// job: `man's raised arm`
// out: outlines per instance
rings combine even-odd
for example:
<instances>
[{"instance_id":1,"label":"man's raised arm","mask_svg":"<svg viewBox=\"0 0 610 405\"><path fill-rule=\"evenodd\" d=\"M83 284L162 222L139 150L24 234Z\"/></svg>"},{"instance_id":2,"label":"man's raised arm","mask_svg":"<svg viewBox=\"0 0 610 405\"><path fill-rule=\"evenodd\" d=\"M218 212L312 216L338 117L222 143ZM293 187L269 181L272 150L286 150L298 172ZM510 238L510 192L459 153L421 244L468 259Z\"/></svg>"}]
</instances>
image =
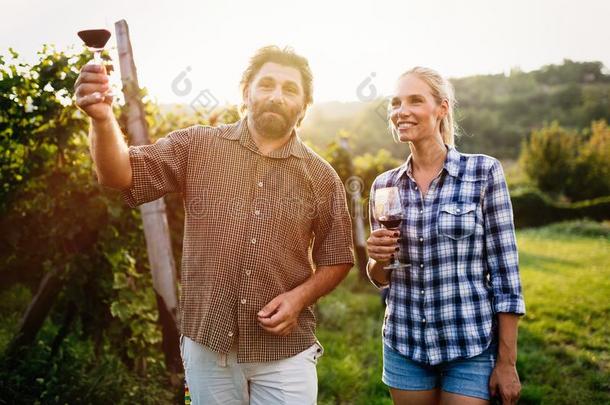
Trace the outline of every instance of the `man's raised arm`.
<instances>
[{"instance_id":1,"label":"man's raised arm","mask_svg":"<svg viewBox=\"0 0 610 405\"><path fill-rule=\"evenodd\" d=\"M128 147L121 130L112 111L112 97L103 95L109 88L109 83L105 68L99 65L84 65L75 84L76 105L90 117L91 122L89 134L89 142L90 152L95 165L96 171L100 184L117 189L124 189L130 187L132 183L132 171L130 163Z\"/></svg>"}]
</instances>

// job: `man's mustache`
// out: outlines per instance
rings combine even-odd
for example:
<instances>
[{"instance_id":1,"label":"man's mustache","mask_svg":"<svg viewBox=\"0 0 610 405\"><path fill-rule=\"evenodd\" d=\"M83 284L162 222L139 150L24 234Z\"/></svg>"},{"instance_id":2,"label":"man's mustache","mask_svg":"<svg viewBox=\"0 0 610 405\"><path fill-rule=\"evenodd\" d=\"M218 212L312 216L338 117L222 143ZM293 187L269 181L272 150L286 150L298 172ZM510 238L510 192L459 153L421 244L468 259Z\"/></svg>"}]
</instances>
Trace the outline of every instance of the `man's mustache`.
<instances>
[{"instance_id":1,"label":"man's mustache","mask_svg":"<svg viewBox=\"0 0 610 405\"><path fill-rule=\"evenodd\" d=\"M287 118L287 112L281 107L275 104L267 104L265 107L264 105L261 111L261 113L267 112L271 112L276 113L280 115L285 118Z\"/></svg>"}]
</instances>

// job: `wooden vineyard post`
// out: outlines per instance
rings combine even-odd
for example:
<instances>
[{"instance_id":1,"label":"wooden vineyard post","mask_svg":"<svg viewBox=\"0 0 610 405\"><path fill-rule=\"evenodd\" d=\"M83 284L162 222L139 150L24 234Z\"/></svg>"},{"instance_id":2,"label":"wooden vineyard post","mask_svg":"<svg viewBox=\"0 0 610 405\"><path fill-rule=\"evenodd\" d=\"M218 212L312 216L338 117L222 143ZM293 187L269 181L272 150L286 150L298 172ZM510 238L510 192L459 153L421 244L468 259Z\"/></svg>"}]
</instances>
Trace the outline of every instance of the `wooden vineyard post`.
<instances>
[{"instance_id":1,"label":"wooden vineyard post","mask_svg":"<svg viewBox=\"0 0 610 405\"><path fill-rule=\"evenodd\" d=\"M171 373L176 373L182 371L182 363L180 357L178 323L178 304L176 288L176 270L172 251L164 198L140 205L150 267L152 274L154 289L157 295L158 308L163 331L163 349L165 354L166 366ZM120 70L127 111L127 132L132 145L144 145L150 143L140 92L130 39L128 26L125 20L121 20L115 23L120 66Z\"/></svg>"}]
</instances>

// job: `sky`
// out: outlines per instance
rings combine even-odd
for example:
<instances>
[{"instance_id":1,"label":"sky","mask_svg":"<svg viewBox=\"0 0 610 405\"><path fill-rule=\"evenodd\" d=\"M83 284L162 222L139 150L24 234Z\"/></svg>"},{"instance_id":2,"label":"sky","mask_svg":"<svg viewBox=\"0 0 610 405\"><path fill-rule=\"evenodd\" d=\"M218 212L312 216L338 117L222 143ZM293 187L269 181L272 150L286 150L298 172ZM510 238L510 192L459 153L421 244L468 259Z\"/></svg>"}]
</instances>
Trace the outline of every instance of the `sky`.
<instances>
[{"instance_id":1,"label":"sky","mask_svg":"<svg viewBox=\"0 0 610 405\"><path fill-rule=\"evenodd\" d=\"M365 100L376 96L390 94L397 75L413 66L430 66L449 78L469 75L507 73L514 68L527 71L568 59L579 61L600 61L610 69L610 0L522 0L500 1L483 0L389 1L328 0L290 1L261 0L251 1L163 1L105 0L92 7L90 1L14 1L0 0L3 16L0 28L0 54L6 54L9 47L15 48L26 61L33 61L44 43L53 44L62 51L73 45L78 51L82 45L75 32L87 28L108 28L114 33L114 22L124 18L128 22L140 82L159 103L192 103L204 97L223 103L240 103L238 84L250 56L260 47L271 44L292 46L297 52L308 58L314 75L314 98L316 102ZM114 34L108 46L116 47ZM115 50L111 55L119 64Z\"/></svg>"}]
</instances>

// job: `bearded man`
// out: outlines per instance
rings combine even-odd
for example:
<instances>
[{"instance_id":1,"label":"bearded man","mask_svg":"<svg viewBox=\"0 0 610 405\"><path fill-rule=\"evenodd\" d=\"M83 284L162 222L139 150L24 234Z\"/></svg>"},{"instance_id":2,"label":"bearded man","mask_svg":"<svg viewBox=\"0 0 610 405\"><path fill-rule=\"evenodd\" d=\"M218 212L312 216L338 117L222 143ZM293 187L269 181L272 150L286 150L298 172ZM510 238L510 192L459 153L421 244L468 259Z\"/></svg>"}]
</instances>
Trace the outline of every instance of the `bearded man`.
<instances>
[{"instance_id":1,"label":"bearded man","mask_svg":"<svg viewBox=\"0 0 610 405\"><path fill-rule=\"evenodd\" d=\"M197 125L174 131L150 145L128 147L112 111L112 98L104 94L108 89L108 79L103 66L85 65L75 85L76 104L91 118L90 149L100 184L120 190L128 206L135 207L173 192L182 193L185 209L184 245L181 274L180 321L181 351L192 404L315 404L317 396L316 362L324 351L315 336L315 320L312 305L340 283L353 265L351 224L342 182L331 166L302 142L295 132L312 102L312 74L307 60L290 49L270 46L256 51L243 75L241 82L244 118L233 124L214 127Z\"/></svg>"}]
</instances>

